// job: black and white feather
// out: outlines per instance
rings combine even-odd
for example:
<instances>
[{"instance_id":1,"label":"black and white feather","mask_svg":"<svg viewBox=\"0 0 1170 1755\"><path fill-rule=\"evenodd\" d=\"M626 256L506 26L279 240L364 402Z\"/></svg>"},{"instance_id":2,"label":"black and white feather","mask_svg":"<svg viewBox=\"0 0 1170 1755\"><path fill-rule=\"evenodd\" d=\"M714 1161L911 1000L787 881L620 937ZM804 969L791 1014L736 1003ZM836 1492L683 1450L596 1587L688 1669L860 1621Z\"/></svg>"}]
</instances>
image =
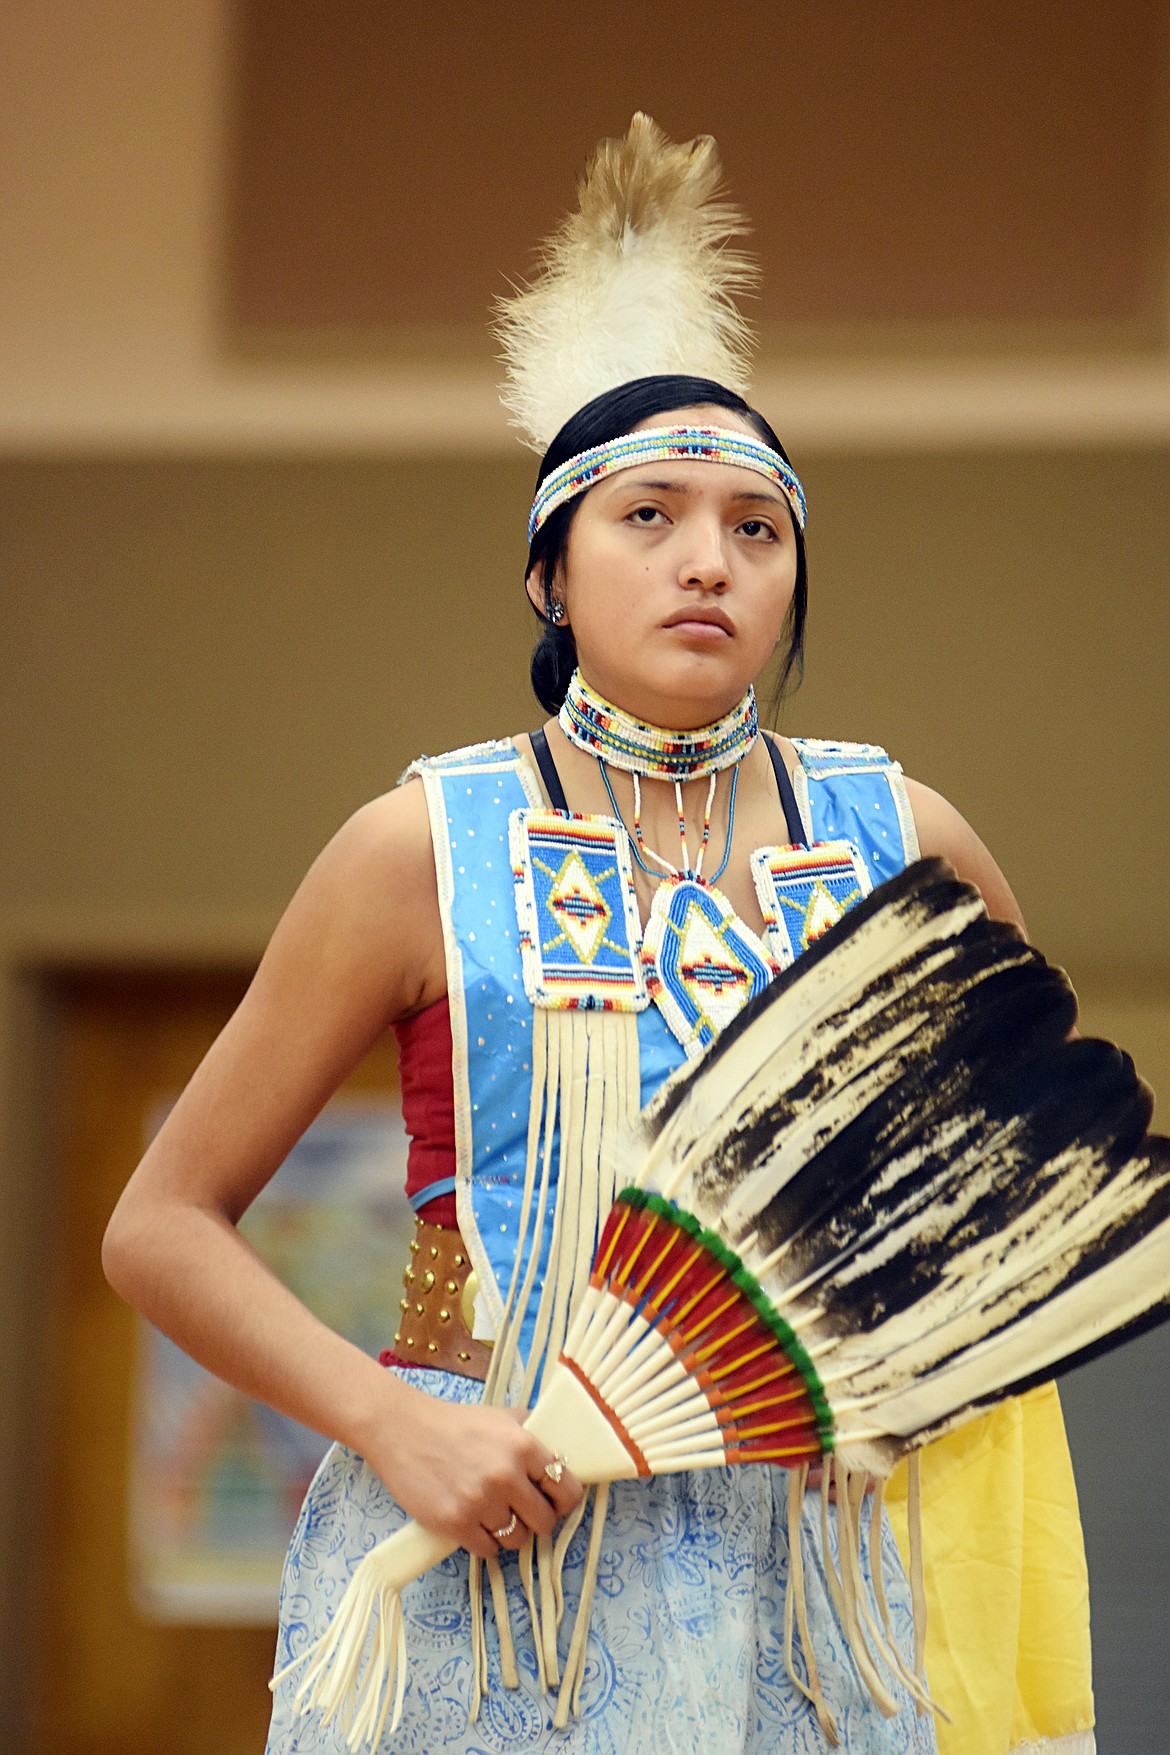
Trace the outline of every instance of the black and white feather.
<instances>
[{"instance_id":1,"label":"black and white feather","mask_svg":"<svg viewBox=\"0 0 1170 1755\"><path fill-rule=\"evenodd\" d=\"M811 948L665 1089L643 1114L635 1182L679 1203L735 1250L806 1347L833 1412L838 1453L846 1464L887 1474L899 1457L995 1402L1170 1316L1170 1141L1147 1133L1153 1101L1128 1056L1104 1041L1070 1039L1077 1007L1070 984L1009 926L989 920L978 896L939 861L922 861L872 894Z\"/></svg>"}]
</instances>

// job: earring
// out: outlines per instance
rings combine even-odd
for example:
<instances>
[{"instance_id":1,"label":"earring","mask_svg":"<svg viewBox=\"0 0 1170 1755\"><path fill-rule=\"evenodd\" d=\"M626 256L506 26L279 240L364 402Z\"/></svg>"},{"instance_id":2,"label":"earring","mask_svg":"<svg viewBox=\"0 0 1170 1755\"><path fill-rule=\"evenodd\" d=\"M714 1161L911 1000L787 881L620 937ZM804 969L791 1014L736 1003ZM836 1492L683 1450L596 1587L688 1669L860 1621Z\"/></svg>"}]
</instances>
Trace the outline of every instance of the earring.
<instances>
[{"instance_id":1,"label":"earring","mask_svg":"<svg viewBox=\"0 0 1170 1755\"><path fill-rule=\"evenodd\" d=\"M549 620L555 625L561 624L565 617L565 606L560 600L552 599L549 608Z\"/></svg>"}]
</instances>

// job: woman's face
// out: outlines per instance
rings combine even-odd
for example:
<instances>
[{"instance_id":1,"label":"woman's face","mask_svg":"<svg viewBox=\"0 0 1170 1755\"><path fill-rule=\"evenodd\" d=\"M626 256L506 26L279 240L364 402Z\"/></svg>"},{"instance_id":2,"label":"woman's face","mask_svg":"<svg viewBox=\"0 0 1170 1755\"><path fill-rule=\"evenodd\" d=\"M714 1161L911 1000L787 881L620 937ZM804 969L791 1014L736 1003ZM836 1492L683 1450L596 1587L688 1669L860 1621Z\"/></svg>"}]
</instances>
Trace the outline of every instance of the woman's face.
<instances>
[{"instance_id":1,"label":"woman's face","mask_svg":"<svg viewBox=\"0 0 1170 1755\"><path fill-rule=\"evenodd\" d=\"M686 730L709 722L731 709L763 669L778 642L793 595L797 568L796 538L787 500L777 487L751 470L701 461L662 461L627 469L588 490L571 525L564 566L557 582L584 676L606 698L650 722ZM716 425L757 436L748 422L729 410L702 406L658 415L640 425Z\"/></svg>"}]
</instances>

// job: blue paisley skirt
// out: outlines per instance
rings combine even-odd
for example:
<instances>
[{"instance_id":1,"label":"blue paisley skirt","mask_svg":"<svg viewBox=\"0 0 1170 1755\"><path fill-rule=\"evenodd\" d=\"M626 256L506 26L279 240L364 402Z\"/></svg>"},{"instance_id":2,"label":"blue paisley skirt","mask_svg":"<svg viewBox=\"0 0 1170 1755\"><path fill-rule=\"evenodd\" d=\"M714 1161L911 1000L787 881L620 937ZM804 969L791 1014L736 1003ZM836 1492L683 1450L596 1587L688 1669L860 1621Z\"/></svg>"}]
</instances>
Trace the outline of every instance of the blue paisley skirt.
<instances>
[{"instance_id":1,"label":"blue paisley skirt","mask_svg":"<svg viewBox=\"0 0 1170 1755\"><path fill-rule=\"evenodd\" d=\"M555 1699L539 1689L527 1604L513 1553L502 1556L521 1687L503 1687L490 1591L484 1593L490 1681L475 1724L468 1721L473 1688L467 1552L459 1551L403 1592L409 1678L398 1730L384 1733L377 1755L545 1755L822 1755L828 1746L812 1709L787 1674L783 1636L787 1554L787 1474L779 1468L742 1466L618 1483L612 1487L592 1613L579 1715L561 1732L552 1727ZM367 1464L336 1445L326 1455L310 1487L291 1544L282 1581L276 1669L293 1660L322 1633L362 1555L401 1526L406 1516ZM824 1694L849 1755L936 1755L933 1725L893 1683L902 1709L888 1720L877 1710L859 1676L833 1609L823 1568L819 1497L809 1496L803 1534L808 1617ZM293 1716L296 1672L277 1689L266 1755L347 1755L344 1738L312 1716ZM905 1657L914 1647L909 1591L888 1523L883 1538L883 1562L894 1630ZM566 1608L561 1634L562 1664L571 1635L588 1537L589 1515L568 1548L564 1577ZM481 1385L446 1373L403 1369L402 1380L451 1402L478 1402ZM797 1637L794 1664L807 1680Z\"/></svg>"}]
</instances>

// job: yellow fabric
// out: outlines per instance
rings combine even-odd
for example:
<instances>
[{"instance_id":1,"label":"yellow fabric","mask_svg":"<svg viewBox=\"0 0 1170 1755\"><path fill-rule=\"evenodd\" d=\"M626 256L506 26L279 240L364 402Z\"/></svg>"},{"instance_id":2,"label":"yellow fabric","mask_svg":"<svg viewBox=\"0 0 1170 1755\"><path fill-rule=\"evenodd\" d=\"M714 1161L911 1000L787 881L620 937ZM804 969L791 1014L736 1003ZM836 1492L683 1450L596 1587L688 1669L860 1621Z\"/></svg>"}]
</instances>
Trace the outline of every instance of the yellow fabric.
<instances>
[{"instance_id":1,"label":"yellow fabric","mask_svg":"<svg viewBox=\"0 0 1170 1755\"><path fill-rule=\"evenodd\" d=\"M1087 1574L1075 1487L1056 1387L1050 1383L1005 1404L922 1450L920 1461L927 1620L926 1665L932 1696L954 1721L937 1725L939 1755L1004 1755L1018 1745L1071 1735L1093 1726ZM900 1466L887 1488L887 1503L904 1560L908 1560L905 1465Z\"/></svg>"}]
</instances>

